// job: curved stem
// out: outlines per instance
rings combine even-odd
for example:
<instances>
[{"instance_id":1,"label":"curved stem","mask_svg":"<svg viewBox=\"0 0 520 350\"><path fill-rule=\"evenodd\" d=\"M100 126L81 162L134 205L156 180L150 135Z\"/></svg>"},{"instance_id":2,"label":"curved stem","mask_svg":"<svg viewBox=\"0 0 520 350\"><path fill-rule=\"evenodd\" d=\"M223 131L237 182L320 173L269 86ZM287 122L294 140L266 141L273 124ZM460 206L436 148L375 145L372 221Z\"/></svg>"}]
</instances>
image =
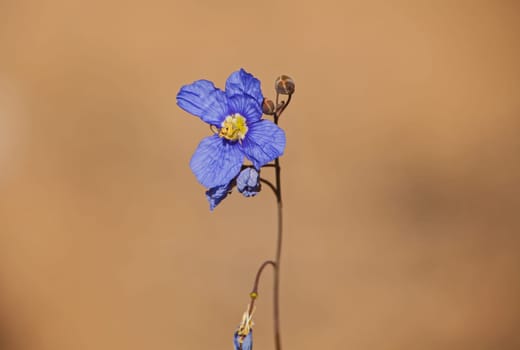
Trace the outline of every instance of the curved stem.
<instances>
[{"instance_id":1,"label":"curved stem","mask_svg":"<svg viewBox=\"0 0 520 350\"><path fill-rule=\"evenodd\" d=\"M288 95L288 97L286 101L284 102L279 111L277 111L276 116L276 122L281 115L285 109L286 109L290 102L292 97L292 93L291 95Z\"/></svg>"},{"instance_id":2,"label":"curved stem","mask_svg":"<svg viewBox=\"0 0 520 350\"><path fill-rule=\"evenodd\" d=\"M273 167L274 169L275 165L276 164L269 163L264 165L263 164L262 168L267 167Z\"/></svg>"},{"instance_id":3,"label":"curved stem","mask_svg":"<svg viewBox=\"0 0 520 350\"><path fill-rule=\"evenodd\" d=\"M261 178L260 177L260 182L261 182L269 186L275 195L276 197L277 195L277 191L274 185L269 181L265 179Z\"/></svg>"},{"instance_id":4,"label":"curved stem","mask_svg":"<svg viewBox=\"0 0 520 350\"><path fill-rule=\"evenodd\" d=\"M275 262L271 260L266 260L260 267L257 272L253 288L250 294L251 301L248 310L248 314L251 315L253 311L256 298L258 297L258 288L261 275L266 266L271 265L275 268L276 268L276 264Z\"/></svg>"}]
</instances>

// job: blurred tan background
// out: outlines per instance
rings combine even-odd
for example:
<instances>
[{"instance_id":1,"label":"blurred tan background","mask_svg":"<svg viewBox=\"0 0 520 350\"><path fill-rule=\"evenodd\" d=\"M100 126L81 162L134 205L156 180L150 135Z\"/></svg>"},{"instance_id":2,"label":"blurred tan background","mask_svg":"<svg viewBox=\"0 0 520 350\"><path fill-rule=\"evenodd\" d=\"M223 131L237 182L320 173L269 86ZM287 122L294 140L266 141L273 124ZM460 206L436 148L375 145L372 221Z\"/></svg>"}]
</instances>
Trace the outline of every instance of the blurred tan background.
<instances>
[{"instance_id":1,"label":"blurred tan background","mask_svg":"<svg viewBox=\"0 0 520 350\"><path fill-rule=\"evenodd\" d=\"M232 349L231 337L247 304L254 273L262 260L274 257L275 225L274 199L267 190L251 201L234 193L212 213L187 163L200 139L210 132L205 124L176 107L175 96L180 86L204 77L223 87L228 74L242 66L262 80L264 95L273 97L273 82L278 74L291 74L297 85L294 101L281 122L289 138L283 165L286 234L282 274L282 317L284 350L346 349L422 349L520 349L520 192L520 4L515 1L207 1L44 1L0 0L0 350ZM272 349L270 272L262 282L256 318L255 349Z\"/></svg>"}]
</instances>

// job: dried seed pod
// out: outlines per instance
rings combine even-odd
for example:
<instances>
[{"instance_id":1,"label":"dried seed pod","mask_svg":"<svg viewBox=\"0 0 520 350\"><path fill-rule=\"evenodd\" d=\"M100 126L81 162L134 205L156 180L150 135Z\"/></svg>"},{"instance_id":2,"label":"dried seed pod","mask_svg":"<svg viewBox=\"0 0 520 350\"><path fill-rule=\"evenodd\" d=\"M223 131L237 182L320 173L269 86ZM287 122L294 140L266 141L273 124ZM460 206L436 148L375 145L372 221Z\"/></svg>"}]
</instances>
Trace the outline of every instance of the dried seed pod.
<instances>
[{"instance_id":1,"label":"dried seed pod","mask_svg":"<svg viewBox=\"0 0 520 350\"><path fill-rule=\"evenodd\" d=\"M265 98L264 98L262 106L262 110L264 114L269 115L273 115L275 112L275 106L273 101L269 99Z\"/></svg>"},{"instance_id":2,"label":"dried seed pod","mask_svg":"<svg viewBox=\"0 0 520 350\"><path fill-rule=\"evenodd\" d=\"M293 80L293 79L286 75L281 75L276 79L275 84L275 89L277 93L284 95L291 95L294 93L295 89L295 84Z\"/></svg>"}]
</instances>

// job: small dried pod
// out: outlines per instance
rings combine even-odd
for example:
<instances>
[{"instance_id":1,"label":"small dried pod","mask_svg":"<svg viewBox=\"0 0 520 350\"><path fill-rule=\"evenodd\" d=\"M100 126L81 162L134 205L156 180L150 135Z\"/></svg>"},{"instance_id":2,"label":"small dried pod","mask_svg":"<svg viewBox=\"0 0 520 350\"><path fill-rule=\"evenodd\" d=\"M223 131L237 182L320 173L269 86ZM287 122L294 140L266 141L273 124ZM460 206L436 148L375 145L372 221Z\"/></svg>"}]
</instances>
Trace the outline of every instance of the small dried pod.
<instances>
[{"instance_id":1,"label":"small dried pod","mask_svg":"<svg viewBox=\"0 0 520 350\"><path fill-rule=\"evenodd\" d=\"M264 98L262 105L262 110L264 114L269 115L273 115L275 112L275 105L273 101L267 98Z\"/></svg>"},{"instance_id":2,"label":"small dried pod","mask_svg":"<svg viewBox=\"0 0 520 350\"><path fill-rule=\"evenodd\" d=\"M275 89L277 93L284 95L292 95L295 91L295 84L293 80L293 79L286 75L281 75L276 79L275 84Z\"/></svg>"}]
</instances>

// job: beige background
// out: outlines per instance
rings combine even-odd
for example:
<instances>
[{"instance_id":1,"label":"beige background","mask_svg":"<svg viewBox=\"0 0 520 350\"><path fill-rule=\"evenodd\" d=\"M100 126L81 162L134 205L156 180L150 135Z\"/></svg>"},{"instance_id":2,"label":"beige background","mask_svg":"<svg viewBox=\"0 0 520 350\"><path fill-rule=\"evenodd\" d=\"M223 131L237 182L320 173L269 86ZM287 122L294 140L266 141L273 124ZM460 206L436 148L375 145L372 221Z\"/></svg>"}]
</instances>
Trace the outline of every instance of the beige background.
<instances>
[{"instance_id":1,"label":"beige background","mask_svg":"<svg viewBox=\"0 0 520 350\"><path fill-rule=\"evenodd\" d=\"M0 350L231 349L231 337L248 302L248 295L257 265L274 254L275 209L272 195L266 191L251 201L234 194L212 213L187 163L200 139L210 133L206 125L176 107L174 98L180 86L203 77L222 87L230 72L243 67L263 80L264 94L271 97L274 78L283 73L291 75L298 85L294 101L281 122L289 138L283 164L286 235L282 276L282 316L284 349L383 349L489 349L520 349L520 237L519 200L520 160L520 5L515 1L207 1L40 1L0 0ZM256 316L255 349L272 349L270 273L263 282Z\"/></svg>"}]
</instances>

